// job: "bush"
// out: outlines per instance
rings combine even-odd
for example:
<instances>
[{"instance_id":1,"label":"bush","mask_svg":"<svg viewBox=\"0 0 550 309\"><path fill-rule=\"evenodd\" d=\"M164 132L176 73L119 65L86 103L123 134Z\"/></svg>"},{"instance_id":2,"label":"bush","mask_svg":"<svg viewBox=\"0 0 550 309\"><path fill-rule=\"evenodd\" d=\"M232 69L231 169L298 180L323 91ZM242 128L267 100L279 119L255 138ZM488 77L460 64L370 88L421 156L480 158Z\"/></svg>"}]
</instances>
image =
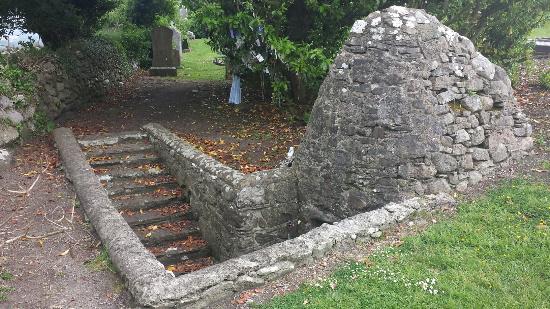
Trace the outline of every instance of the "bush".
<instances>
[{"instance_id":1,"label":"bush","mask_svg":"<svg viewBox=\"0 0 550 309\"><path fill-rule=\"evenodd\" d=\"M130 0L128 7L128 18L130 22L136 25L146 27L153 27L158 17L168 17L169 20L174 20L177 18L179 6L181 5L181 1L177 0Z\"/></svg>"},{"instance_id":2,"label":"bush","mask_svg":"<svg viewBox=\"0 0 550 309\"><path fill-rule=\"evenodd\" d=\"M56 53L66 72L72 79L79 82L84 79L87 87L81 92L93 97L101 96L106 88L112 83L123 80L131 74L132 69L125 54L121 49L120 45L115 44L109 40L99 37L91 37L93 38L75 41L58 50Z\"/></svg>"},{"instance_id":3,"label":"bush","mask_svg":"<svg viewBox=\"0 0 550 309\"><path fill-rule=\"evenodd\" d=\"M9 97L19 94L28 95L32 95L34 91L34 86L35 78L34 74L18 65L16 61L8 54L0 54L0 94Z\"/></svg>"},{"instance_id":4,"label":"bush","mask_svg":"<svg viewBox=\"0 0 550 309\"><path fill-rule=\"evenodd\" d=\"M539 79L540 85L544 88L548 90L550 90L550 69L545 71L540 75Z\"/></svg>"},{"instance_id":5,"label":"bush","mask_svg":"<svg viewBox=\"0 0 550 309\"><path fill-rule=\"evenodd\" d=\"M129 24L124 27L121 34L121 43L125 50L126 55L129 61L136 64L142 68L149 68L152 64L152 46L150 29Z\"/></svg>"}]
</instances>

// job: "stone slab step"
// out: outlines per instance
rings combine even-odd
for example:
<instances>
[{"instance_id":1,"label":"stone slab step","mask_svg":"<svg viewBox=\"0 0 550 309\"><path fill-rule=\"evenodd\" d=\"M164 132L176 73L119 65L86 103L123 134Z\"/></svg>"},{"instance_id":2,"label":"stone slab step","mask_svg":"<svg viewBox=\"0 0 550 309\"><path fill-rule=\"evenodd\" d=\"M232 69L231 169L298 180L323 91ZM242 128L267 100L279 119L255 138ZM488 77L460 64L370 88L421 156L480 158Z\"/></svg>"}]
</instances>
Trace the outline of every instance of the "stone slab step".
<instances>
[{"instance_id":1,"label":"stone slab step","mask_svg":"<svg viewBox=\"0 0 550 309\"><path fill-rule=\"evenodd\" d=\"M144 195L139 195L139 199L135 196L130 195L121 197L129 197L125 199L115 199L112 204L119 210L125 210L136 211L153 209L167 206L173 203L178 203L184 201L177 195L162 196Z\"/></svg>"},{"instance_id":2,"label":"stone slab step","mask_svg":"<svg viewBox=\"0 0 550 309\"><path fill-rule=\"evenodd\" d=\"M109 196L130 195L134 195L146 193L151 192L166 192L178 189L179 185L172 180L159 180L143 178L128 178L123 181L103 182L104 186L108 192ZM138 195L136 198L140 198Z\"/></svg>"},{"instance_id":3,"label":"stone slab step","mask_svg":"<svg viewBox=\"0 0 550 309\"><path fill-rule=\"evenodd\" d=\"M187 261L200 258L209 257L211 256L211 252L210 248L206 245L202 246L204 247L197 248L190 250L170 250L162 254L156 255L155 256L159 262L166 266L175 264L180 262Z\"/></svg>"},{"instance_id":4,"label":"stone slab step","mask_svg":"<svg viewBox=\"0 0 550 309\"><path fill-rule=\"evenodd\" d=\"M154 164L158 166L147 167L146 165L142 165L137 167L128 167L102 168L96 168L96 173L101 181L110 181L114 179L121 178L138 178L154 176L162 176L169 175L168 170L163 166L159 164Z\"/></svg>"},{"instance_id":5,"label":"stone slab step","mask_svg":"<svg viewBox=\"0 0 550 309\"><path fill-rule=\"evenodd\" d=\"M185 274L213 265L215 263L211 257L205 257L201 258L192 259L165 266L166 269L172 271L176 277Z\"/></svg>"},{"instance_id":6,"label":"stone slab step","mask_svg":"<svg viewBox=\"0 0 550 309\"><path fill-rule=\"evenodd\" d=\"M89 136L79 139L78 142L81 146L86 147L104 145L112 145L122 142L120 141L133 140L139 140L144 138L148 135L141 131L127 131L129 132L124 132L104 134Z\"/></svg>"},{"instance_id":7,"label":"stone slab step","mask_svg":"<svg viewBox=\"0 0 550 309\"><path fill-rule=\"evenodd\" d=\"M105 156L117 154L131 154L131 153L152 151L154 149L151 144L140 141L141 142L127 143L110 145L106 145L90 147L86 147L83 149L85 153L87 158L101 156Z\"/></svg>"},{"instance_id":8,"label":"stone slab step","mask_svg":"<svg viewBox=\"0 0 550 309\"><path fill-rule=\"evenodd\" d=\"M194 218L192 214L189 210L189 205L184 203L179 203L179 205L174 205L160 208L152 209L144 212L136 211L137 212L129 211L123 211L122 215L129 225L132 226L149 225L158 224L166 222L173 222L183 220L193 220Z\"/></svg>"},{"instance_id":9,"label":"stone slab step","mask_svg":"<svg viewBox=\"0 0 550 309\"><path fill-rule=\"evenodd\" d=\"M156 154L152 153L137 153L135 154L131 154L124 156L120 156L116 155L112 156L106 156L92 157L88 159L90 166L94 167L103 167L117 165L121 164L130 165L147 164L151 164L159 162L160 158Z\"/></svg>"},{"instance_id":10,"label":"stone slab step","mask_svg":"<svg viewBox=\"0 0 550 309\"><path fill-rule=\"evenodd\" d=\"M185 220L172 223L166 223L158 225L153 225L140 228L134 228L134 230L144 245L149 246L158 245L167 242L185 239L190 236L200 236L200 231L197 222ZM180 226L177 228L167 228L166 225Z\"/></svg>"}]
</instances>

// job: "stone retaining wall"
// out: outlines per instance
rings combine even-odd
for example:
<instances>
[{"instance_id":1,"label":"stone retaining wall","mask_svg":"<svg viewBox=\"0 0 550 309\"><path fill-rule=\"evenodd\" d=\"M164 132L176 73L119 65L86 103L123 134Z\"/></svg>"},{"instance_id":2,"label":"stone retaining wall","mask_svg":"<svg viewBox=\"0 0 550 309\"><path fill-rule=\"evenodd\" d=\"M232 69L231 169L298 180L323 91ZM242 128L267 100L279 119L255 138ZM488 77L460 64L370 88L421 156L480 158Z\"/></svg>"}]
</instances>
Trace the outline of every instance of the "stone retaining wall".
<instances>
[{"instance_id":1,"label":"stone retaining wall","mask_svg":"<svg viewBox=\"0 0 550 309\"><path fill-rule=\"evenodd\" d=\"M456 203L448 194L440 194L415 198L398 203L390 203L376 210L360 214L343 220L332 225L325 224L291 240L281 242L251 253L243 255L174 279L162 285L157 285L155 289L144 290L147 294L142 294L139 299L140 303L156 307L163 306L169 306L189 308L206 308L210 304L221 299L227 299L236 292L262 285L292 271L296 268L320 259L336 249L351 248L355 242L363 243L375 238L380 238L384 230L401 221L420 210L428 210L437 209Z\"/></svg>"},{"instance_id":2,"label":"stone retaining wall","mask_svg":"<svg viewBox=\"0 0 550 309\"><path fill-rule=\"evenodd\" d=\"M246 175L222 164L189 144L158 124L147 124L144 128L156 150L182 186L188 191L192 210L199 218L199 224L204 237L210 244L215 256L222 260L261 248L296 236L298 227L298 207L295 177L289 167Z\"/></svg>"},{"instance_id":3,"label":"stone retaining wall","mask_svg":"<svg viewBox=\"0 0 550 309\"><path fill-rule=\"evenodd\" d=\"M65 111L90 102L101 97L111 88L119 85L128 78L131 71L125 56L110 43L101 39L91 39L84 41L78 41L67 47L56 52L50 52L38 54L26 54L19 50L12 61L17 61L19 66L28 71L35 76L35 86L34 95L17 94L10 97L0 94L0 146L17 140L21 135L35 130L37 121L45 122L49 119L55 119ZM43 113L42 120L34 116L37 110Z\"/></svg>"}]
</instances>

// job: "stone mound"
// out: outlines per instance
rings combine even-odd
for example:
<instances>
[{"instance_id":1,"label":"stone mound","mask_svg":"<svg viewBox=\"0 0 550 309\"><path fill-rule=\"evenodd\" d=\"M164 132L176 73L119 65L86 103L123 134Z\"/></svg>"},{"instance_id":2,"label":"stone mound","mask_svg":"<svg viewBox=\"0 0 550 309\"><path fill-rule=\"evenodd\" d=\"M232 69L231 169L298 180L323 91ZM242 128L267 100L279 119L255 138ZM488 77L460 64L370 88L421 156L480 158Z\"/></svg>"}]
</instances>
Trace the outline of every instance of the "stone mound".
<instances>
[{"instance_id":1,"label":"stone mound","mask_svg":"<svg viewBox=\"0 0 550 309\"><path fill-rule=\"evenodd\" d=\"M506 166L510 160L521 157L532 147L531 128L526 117L517 106L509 79L505 71L478 52L471 41L455 32L424 11L396 6L370 14L367 18L355 22L345 46L335 60L321 88L312 111L307 134L297 152L293 168L297 170L300 200L305 209L328 221L349 216L408 196L463 190L477 183L496 168Z\"/></svg>"}]
</instances>

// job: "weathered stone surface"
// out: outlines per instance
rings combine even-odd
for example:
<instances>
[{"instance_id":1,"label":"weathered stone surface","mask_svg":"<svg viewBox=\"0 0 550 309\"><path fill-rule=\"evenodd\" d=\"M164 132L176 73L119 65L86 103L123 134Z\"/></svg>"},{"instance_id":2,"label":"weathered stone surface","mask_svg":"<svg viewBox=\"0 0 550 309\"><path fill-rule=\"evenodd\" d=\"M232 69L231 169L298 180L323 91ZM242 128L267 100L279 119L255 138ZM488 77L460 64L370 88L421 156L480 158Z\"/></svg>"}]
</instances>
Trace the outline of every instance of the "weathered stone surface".
<instances>
[{"instance_id":1,"label":"weathered stone surface","mask_svg":"<svg viewBox=\"0 0 550 309\"><path fill-rule=\"evenodd\" d=\"M298 176L298 190L305 208L314 211L327 220L334 217L341 218L375 207L381 203L398 199L414 192L423 192L424 186L431 190L447 190L448 182L440 179L460 168L471 170L476 168L474 161L488 161L491 157L487 149L492 148L497 163L505 160L502 149L492 145L503 144L511 149L519 149L513 155L524 153L522 137L530 134L528 127L519 126L521 115L515 101L509 81L504 71L475 50L471 41L443 25L435 18L420 10L392 7L356 22L343 49L336 58L328 76L321 87L312 112L307 134L297 152L293 167ZM435 174L422 172L411 160L436 170ZM366 131L372 132L368 139L355 132ZM463 180L453 181L451 186L464 185Z\"/></svg>"},{"instance_id":2,"label":"weathered stone surface","mask_svg":"<svg viewBox=\"0 0 550 309\"><path fill-rule=\"evenodd\" d=\"M0 123L0 145L4 145L12 142L16 140L19 136L17 129L12 126L5 124Z\"/></svg>"},{"instance_id":3,"label":"weathered stone surface","mask_svg":"<svg viewBox=\"0 0 550 309\"><path fill-rule=\"evenodd\" d=\"M483 106L480 97L476 95L472 96L469 96L464 99L463 102L466 109L472 112L476 112L481 110Z\"/></svg>"},{"instance_id":4,"label":"weathered stone surface","mask_svg":"<svg viewBox=\"0 0 550 309\"><path fill-rule=\"evenodd\" d=\"M472 153L472 158L477 161L485 161L490 159L489 151L487 149L479 148L473 148L471 149Z\"/></svg>"},{"instance_id":5,"label":"weathered stone surface","mask_svg":"<svg viewBox=\"0 0 550 309\"><path fill-rule=\"evenodd\" d=\"M506 146L503 144L498 144L496 147L492 148L489 149L490 155L494 162L500 162L504 160L508 157L508 152Z\"/></svg>"}]
</instances>

